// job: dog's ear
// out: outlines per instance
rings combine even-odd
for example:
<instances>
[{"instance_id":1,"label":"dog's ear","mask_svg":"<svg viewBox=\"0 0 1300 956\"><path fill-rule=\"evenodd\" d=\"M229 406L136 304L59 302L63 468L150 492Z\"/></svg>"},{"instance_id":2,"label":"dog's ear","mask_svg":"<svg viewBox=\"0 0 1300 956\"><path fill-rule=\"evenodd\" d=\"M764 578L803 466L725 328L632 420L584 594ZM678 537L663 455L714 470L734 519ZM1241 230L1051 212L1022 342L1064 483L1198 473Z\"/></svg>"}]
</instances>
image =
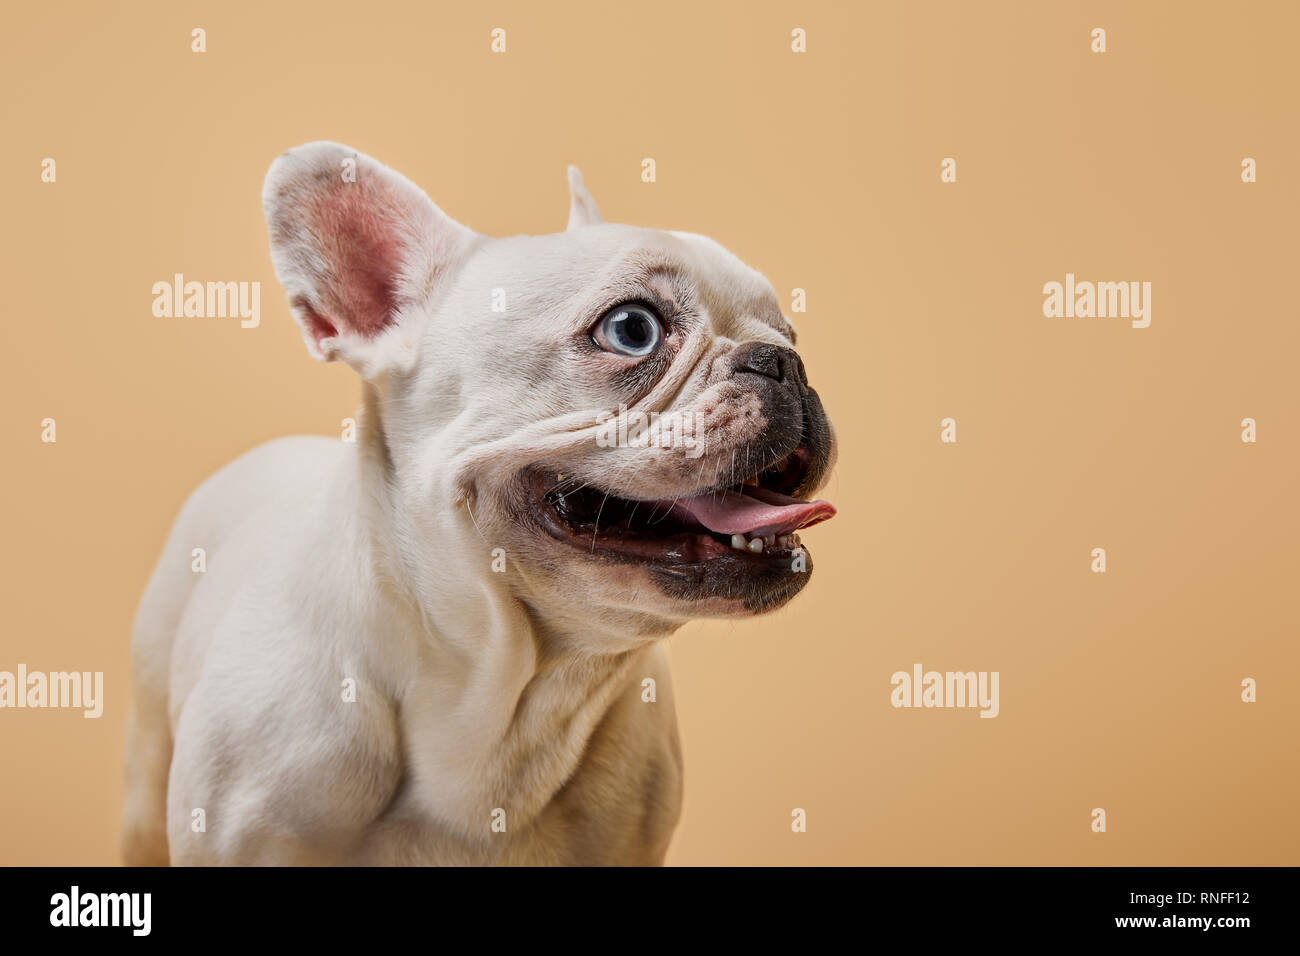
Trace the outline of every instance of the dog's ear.
<instances>
[{"instance_id":1,"label":"dog's ear","mask_svg":"<svg viewBox=\"0 0 1300 956\"><path fill-rule=\"evenodd\" d=\"M404 177L366 155L335 143L319 142L296 147L275 160L267 173L262 196L274 266L311 355L320 360L342 359L368 379L414 354L423 305L440 279L467 255L477 235L443 214L420 189Z\"/></svg>"},{"instance_id":2,"label":"dog's ear","mask_svg":"<svg viewBox=\"0 0 1300 956\"><path fill-rule=\"evenodd\" d=\"M602 223L603 221L596 203L585 187L582 175L576 166L568 166L568 178L570 189L570 210L567 231L571 231L584 226Z\"/></svg>"}]
</instances>

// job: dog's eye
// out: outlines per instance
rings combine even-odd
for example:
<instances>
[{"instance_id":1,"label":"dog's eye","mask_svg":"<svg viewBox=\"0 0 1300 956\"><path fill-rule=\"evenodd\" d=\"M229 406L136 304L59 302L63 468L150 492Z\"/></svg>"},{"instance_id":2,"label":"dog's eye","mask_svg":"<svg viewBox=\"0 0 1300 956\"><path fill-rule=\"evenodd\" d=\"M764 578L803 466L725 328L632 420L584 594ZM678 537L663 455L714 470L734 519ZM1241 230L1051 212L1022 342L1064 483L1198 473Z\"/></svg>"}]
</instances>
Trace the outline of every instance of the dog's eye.
<instances>
[{"instance_id":1,"label":"dog's eye","mask_svg":"<svg viewBox=\"0 0 1300 956\"><path fill-rule=\"evenodd\" d=\"M639 304L628 303L616 307L607 313L593 331L592 336L596 344L607 351L626 356L639 357L649 355L657 349L663 338L662 324L656 314L647 307Z\"/></svg>"}]
</instances>

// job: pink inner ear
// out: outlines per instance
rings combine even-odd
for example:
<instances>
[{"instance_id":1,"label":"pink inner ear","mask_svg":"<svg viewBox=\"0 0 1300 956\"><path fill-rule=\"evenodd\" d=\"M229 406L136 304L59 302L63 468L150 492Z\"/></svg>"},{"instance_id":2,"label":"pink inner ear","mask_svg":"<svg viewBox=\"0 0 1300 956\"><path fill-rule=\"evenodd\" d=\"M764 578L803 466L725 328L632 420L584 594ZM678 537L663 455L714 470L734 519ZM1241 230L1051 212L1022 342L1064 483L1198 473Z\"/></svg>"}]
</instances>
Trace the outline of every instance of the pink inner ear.
<instances>
[{"instance_id":1,"label":"pink inner ear","mask_svg":"<svg viewBox=\"0 0 1300 956\"><path fill-rule=\"evenodd\" d=\"M337 330L333 324L319 313L308 301L301 299L294 303L301 317L319 350L322 340L329 338L337 337Z\"/></svg>"},{"instance_id":2,"label":"pink inner ear","mask_svg":"<svg viewBox=\"0 0 1300 956\"><path fill-rule=\"evenodd\" d=\"M343 332L370 339L392 323L397 303L396 287L404 256L402 236L404 218L398 194L376 176L368 175L355 182L336 181L329 190L315 198L308 216L330 273L322 284L330 300L322 303L327 315L305 307L303 314L316 341Z\"/></svg>"}]
</instances>

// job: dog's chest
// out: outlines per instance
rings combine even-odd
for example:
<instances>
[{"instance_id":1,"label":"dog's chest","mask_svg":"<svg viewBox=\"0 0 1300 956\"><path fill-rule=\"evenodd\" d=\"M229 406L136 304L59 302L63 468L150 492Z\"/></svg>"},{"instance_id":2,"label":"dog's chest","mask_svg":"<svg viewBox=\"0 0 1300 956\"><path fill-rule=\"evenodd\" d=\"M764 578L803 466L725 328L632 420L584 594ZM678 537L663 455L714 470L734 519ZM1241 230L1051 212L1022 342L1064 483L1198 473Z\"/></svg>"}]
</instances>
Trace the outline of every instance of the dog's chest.
<instances>
[{"instance_id":1,"label":"dog's chest","mask_svg":"<svg viewBox=\"0 0 1300 956\"><path fill-rule=\"evenodd\" d=\"M384 865L660 865L680 814L682 781L680 745L672 712L640 712L626 704L615 708L588 739L576 769L535 813L524 819L511 811L516 799L507 793L498 801L484 800L481 813L454 821L441 819L437 809L424 806L413 791L401 794L387 813L367 828L361 847L361 862Z\"/></svg>"}]
</instances>

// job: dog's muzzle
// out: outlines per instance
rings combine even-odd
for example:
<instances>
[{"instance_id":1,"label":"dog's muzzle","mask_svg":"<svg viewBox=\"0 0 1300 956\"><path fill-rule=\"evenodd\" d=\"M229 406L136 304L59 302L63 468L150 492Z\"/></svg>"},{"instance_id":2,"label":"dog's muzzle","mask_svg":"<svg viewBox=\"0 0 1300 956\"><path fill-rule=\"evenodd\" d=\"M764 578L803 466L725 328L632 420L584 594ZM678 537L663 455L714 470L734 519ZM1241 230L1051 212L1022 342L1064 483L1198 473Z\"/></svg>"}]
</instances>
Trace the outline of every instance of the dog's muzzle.
<instances>
[{"instance_id":1,"label":"dog's muzzle","mask_svg":"<svg viewBox=\"0 0 1300 956\"><path fill-rule=\"evenodd\" d=\"M747 379L746 384L761 396L771 424L765 439L773 448L790 449L802 446L809 452L804 478L792 494L805 494L820 486L831 464L833 440L829 422L816 391L810 387L802 360L795 350L766 343L753 343L737 347L732 354L732 377Z\"/></svg>"}]
</instances>

